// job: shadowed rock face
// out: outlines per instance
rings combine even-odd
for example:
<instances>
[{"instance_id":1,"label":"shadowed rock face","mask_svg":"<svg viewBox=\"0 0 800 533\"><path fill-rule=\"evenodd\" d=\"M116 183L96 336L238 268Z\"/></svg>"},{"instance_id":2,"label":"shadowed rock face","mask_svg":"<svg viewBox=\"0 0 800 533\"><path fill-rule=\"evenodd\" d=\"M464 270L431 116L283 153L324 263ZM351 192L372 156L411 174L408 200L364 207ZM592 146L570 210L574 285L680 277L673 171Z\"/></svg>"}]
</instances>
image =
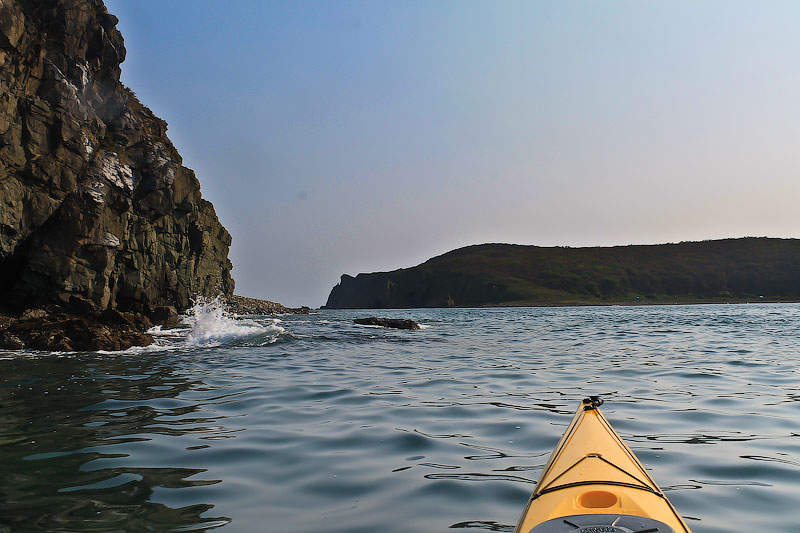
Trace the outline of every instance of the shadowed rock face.
<instances>
[{"instance_id":1,"label":"shadowed rock face","mask_svg":"<svg viewBox=\"0 0 800 533\"><path fill-rule=\"evenodd\" d=\"M140 103L134 94L120 83L120 65L126 53L121 35L115 27L117 20L99 0L0 0L0 305L13 310L56 304L68 310L84 312L109 308L148 313L163 305L185 310L194 296L233 295L234 284L227 255L232 238L219 222L212 205L201 198L199 182L166 136L167 124Z\"/></svg>"}]
</instances>

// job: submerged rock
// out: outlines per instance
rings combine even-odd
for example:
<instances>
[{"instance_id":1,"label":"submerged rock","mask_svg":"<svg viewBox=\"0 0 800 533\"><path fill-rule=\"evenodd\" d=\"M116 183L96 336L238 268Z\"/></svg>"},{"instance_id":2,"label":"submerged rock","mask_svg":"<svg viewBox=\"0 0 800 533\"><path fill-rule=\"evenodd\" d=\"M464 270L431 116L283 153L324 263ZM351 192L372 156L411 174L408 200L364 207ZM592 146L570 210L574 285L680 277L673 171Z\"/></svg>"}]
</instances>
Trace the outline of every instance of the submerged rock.
<instances>
[{"instance_id":1,"label":"submerged rock","mask_svg":"<svg viewBox=\"0 0 800 533\"><path fill-rule=\"evenodd\" d=\"M367 318L360 318L354 319L354 324L380 326L390 328L414 330L420 329L420 327L415 321L408 319L397 319L378 317L369 317Z\"/></svg>"}]
</instances>

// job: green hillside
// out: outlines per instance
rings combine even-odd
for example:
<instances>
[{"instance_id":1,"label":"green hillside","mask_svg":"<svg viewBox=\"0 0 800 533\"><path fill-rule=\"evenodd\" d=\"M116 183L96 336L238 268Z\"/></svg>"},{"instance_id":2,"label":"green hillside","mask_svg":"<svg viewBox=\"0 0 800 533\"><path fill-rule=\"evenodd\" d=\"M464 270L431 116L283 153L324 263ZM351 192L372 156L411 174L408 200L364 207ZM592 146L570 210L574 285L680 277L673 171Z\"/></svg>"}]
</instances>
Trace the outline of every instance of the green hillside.
<instances>
[{"instance_id":1,"label":"green hillside","mask_svg":"<svg viewBox=\"0 0 800 533\"><path fill-rule=\"evenodd\" d=\"M474 245L449 252L411 268L353 276L343 275L341 281L330 293L326 308L391 308L501 305L605 303L633 301L720 301L753 299L788 300L800 299L800 239L743 238L673 244L575 248L492 244Z\"/></svg>"}]
</instances>

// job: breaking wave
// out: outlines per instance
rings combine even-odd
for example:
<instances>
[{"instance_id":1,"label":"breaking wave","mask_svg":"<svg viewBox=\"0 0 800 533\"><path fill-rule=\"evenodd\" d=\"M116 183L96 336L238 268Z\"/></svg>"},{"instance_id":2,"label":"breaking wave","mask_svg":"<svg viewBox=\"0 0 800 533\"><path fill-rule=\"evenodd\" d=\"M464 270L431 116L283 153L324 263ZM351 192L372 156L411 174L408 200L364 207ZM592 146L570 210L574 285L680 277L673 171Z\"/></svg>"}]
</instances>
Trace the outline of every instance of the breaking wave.
<instances>
[{"instance_id":1,"label":"breaking wave","mask_svg":"<svg viewBox=\"0 0 800 533\"><path fill-rule=\"evenodd\" d=\"M279 325L280 320L274 318L244 319L226 311L223 300L219 297L212 299L200 299L183 315L177 328L167 329L157 326L149 331L156 339L156 343L163 348L174 347L210 347L231 344L262 345L274 343L282 336L287 334L287 330Z\"/></svg>"}]
</instances>

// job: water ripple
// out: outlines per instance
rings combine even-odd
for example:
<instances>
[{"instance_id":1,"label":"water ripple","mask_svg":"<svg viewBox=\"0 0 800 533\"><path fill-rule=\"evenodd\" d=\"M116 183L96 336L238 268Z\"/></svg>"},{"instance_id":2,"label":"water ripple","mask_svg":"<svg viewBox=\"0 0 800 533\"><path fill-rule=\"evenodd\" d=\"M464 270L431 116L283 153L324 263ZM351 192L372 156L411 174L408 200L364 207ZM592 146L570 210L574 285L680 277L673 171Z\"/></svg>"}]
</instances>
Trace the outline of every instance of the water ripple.
<instances>
[{"instance_id":1,"label":"water ripple","mask_svg":"<svg viewBox=\"0 0 800 533\"><path fill-rule=\"evenodd\" d=\"M387 316L414 319L433 327L413 332L354 327L355 311L327 311L307 316L247 317L248 323L223 324L231 317L207 316L174 332L161 332L159 349L118 354L66 354L0 353L0 495L0 531L197 531L222 528L228 531L332 532L482 530L511 532L542 467L567 425L578 400L590 393L605 395L604 411L698 533L731 533L754 530L792 533L800 484L800 419L796 416L800 393L800 304L772 305L410 310L380 311Z\"/></svg>"}]
</instances>

